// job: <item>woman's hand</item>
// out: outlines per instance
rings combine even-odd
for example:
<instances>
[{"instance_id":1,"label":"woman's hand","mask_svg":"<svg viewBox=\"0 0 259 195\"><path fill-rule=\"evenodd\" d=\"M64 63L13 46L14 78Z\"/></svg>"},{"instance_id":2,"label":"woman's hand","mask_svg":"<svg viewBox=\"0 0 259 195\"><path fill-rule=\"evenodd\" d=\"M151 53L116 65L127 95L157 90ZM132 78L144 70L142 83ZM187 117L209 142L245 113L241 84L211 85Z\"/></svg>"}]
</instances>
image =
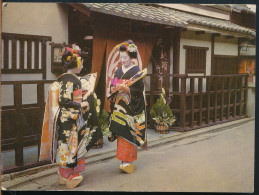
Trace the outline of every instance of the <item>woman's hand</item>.
<instances>
[{"instance_id":1,"label":"woman's hand","mask_svg":"<svg viewBox=\"0 0 259 195\"><path fill-rule=\"evenodd\" d=\"M129 93L130 92L129 87L126 86L122 84L119 84L115 87L116 91L119 91L119 93L123 93L124 92Z\"/></svg>"},{"instance_id":2,"label":"woman's hand","mask_svg":"<svg viewBox=\"0 0 259 195\"><path fill-rule=\"evenodd\" d=\"M89 105L90 104L86 101L87 102L82 102L81 105L81 107L88 107Z\"/></svg>"},{"instance_id":3,"label":"woman's hand","mask_svg":"<svg viewBox=\"0 0 259 195\"><path fill-rule=\"evenodd\" d=\"M116 92L116 90L117 92L116 87L111 87L111 92L112 94Z\"/></svg>"}]
</instances>

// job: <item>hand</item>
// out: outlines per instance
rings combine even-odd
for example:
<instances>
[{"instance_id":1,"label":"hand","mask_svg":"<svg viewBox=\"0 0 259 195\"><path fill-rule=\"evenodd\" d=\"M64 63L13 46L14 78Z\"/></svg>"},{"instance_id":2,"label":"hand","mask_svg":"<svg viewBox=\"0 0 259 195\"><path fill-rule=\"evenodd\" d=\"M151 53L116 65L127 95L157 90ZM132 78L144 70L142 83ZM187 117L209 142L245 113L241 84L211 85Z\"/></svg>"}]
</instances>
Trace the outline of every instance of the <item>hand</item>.
<instances>
[{"instance_id":1,"label":"hand","mask_svg":"<svg viewBox=\"0 0 259 195\"><path fill-rule=\"evenodd\" d=\"M115 93L116 91L116 87L111 87L111 93Z\"/></svg>"},{"instance_id":2,"label":"hand","mask_svg":"<svg viewBox=\"0 0 259 195\"><path fill-rule=\"evenodd\" d=\"M89 105L89 103L87 102L82 102L81 105L81 107L88 107Z\"/></svg>"},{"instance_id":3,"label":"hand","mask_svg":"<svg viewBox=\"0 0 259 195\"><path fill-rule=\"evenodd\" d=\"M118 92L122 93L124 92L129 93L129 87L126 86L122 84L118 84L116 87L116 91L120 91Z\"/></svg>"}]
</instances>

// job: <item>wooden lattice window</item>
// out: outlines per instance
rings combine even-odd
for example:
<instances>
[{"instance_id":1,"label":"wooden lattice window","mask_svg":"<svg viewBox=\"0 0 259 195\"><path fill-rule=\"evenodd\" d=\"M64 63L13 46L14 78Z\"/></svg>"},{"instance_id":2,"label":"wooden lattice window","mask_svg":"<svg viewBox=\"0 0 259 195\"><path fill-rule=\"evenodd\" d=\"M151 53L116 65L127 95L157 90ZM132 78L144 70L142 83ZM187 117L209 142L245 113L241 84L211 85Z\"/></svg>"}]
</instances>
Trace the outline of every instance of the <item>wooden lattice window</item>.
<instances>
[{"instance_id":1,"label":"wooden lattice window","mask_svg":"<svg viewBox=\"0 0 259 195\"><path fill-rule=\"evenodd\" d=\"M202 73L206 74L206 53L209 48L207 47L197 47L184 45L183 48L186 49L185 63L186 65L185 69L186 74L189 73Z\"/></svg>"},{"instance_id":2,"label":"wooden lattice window","mask_svg":"<svg viewBox=\"0 0 259 195\"><path fill-rule=\"evenodd\" d=\"M27 35L23 34L7 33L2 33L2 68L1 66L2 73L6 74L29 73L43 73L43 79L46 79L46 66L47 54L46 56L47 48L47 42L52 40L51 36Z\"/></svg>"}]
</instances>

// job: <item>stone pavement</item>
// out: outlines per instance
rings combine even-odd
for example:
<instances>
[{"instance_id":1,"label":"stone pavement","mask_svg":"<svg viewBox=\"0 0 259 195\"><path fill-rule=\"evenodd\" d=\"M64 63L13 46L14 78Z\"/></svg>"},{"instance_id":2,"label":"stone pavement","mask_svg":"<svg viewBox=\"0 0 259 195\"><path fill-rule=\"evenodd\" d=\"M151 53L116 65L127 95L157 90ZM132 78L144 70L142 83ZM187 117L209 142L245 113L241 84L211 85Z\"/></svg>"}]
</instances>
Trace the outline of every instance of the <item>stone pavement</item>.
<instances>
[{"instance_id":1,"label":"stone pavement","mask_svg":"<svg viewBox=\"0 0 259 195\"><path fill-rule=\"evenodd\" d=\"M167 134L157 134L154 129L147 129L148 141L148 148L157 147L157 146L178 141L187 138L192 137L211 132L220 131L224 130L228 128L232 128L248 122L256 118L247 118L220 124L186 132L179 132L171 131ZM51 165L46 165L14 173L2 175L1 178L2 189L11 189L18 186L28 182L34 181L43 177L52 175L54 176L57 172L57 164L49 164ZM109 142L105 135L103 147L99 149L91 149L86 155L86 164L88 165L116 157L116 142ZM139 149L140 151L143 149Z\"/></svg>"}]
</instances>

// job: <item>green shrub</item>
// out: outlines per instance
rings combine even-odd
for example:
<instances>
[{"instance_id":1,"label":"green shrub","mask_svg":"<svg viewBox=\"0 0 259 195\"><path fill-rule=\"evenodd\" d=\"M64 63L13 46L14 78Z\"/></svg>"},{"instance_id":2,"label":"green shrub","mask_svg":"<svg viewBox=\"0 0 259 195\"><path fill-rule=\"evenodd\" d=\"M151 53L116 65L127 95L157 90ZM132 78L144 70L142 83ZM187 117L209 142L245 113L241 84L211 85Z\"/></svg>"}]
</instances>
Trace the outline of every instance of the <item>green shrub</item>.
<instances>
[{"instance_id":1,"label":"green shrub","mask_svg":"<svg viewBox=\"0 0 259 195\"><path fill-rule=\"evenodd\" d=\"M154 103L151 109L150 114L152 118L156 123L157 124L163 124L169 127L170 126L176 121L175 117L172 112L169 105L166 104L165 95L165 91L162 87L162 92L159 99L158 98L155 104Z\"/></svg>"}]
</instances>

